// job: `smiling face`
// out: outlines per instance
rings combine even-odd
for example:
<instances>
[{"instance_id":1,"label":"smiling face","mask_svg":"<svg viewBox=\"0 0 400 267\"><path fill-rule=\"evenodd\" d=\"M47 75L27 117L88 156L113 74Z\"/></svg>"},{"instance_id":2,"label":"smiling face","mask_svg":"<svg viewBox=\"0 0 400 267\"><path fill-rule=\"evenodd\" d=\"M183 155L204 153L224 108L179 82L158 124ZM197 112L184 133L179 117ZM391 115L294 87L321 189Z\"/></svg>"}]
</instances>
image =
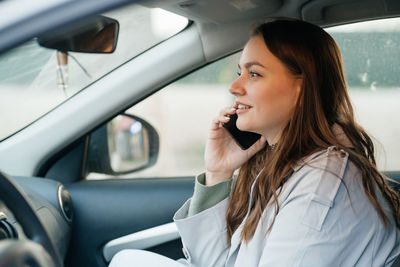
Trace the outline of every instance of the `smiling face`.
<instances>
[{"instance_id":1,"label":"smiling face","mask_svg":"<svg viewBox=\"0 0 400 267\"><path fill-rule=\"evenodd\" d=\"M240 130L256 132L265 136L269 144L274 144L279 140L280 132L289 120L293 112L301 87L302 79L290 73L283 63L269 51L262 37L258 36L254 36L249 40L244 49L240 59L239 68L239 77L231 84L230 91L236 98L236 104L238 117L237 126Z\"/></svg>"}]
</instances>

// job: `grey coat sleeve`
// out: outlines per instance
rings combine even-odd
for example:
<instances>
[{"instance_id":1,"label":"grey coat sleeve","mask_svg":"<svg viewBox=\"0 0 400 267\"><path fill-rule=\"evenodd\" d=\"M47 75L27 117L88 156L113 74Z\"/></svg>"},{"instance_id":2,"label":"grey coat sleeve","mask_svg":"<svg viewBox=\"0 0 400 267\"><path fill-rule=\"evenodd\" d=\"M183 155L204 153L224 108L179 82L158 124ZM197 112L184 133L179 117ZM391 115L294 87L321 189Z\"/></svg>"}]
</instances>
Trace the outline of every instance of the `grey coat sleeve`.
<instances>
[{"instance_id":1,"label":"grey coat sleeve","mask_svg":"<svg viewBox=\"0 0 400 267\"><path fill-rule=\"evenodd\" d=\"M206 266L224 266L228 254L229 248L227 241L227 231L225 217L227 207L229 202L229 198L226 198L212 207L192 216L188 217L188 212L191 200L190 198L175 214L174 219L182 240L184 253L190 266L195 266L199 267ZM198 238L200 233L201 238Z\"/></svg>"}]
</instances>

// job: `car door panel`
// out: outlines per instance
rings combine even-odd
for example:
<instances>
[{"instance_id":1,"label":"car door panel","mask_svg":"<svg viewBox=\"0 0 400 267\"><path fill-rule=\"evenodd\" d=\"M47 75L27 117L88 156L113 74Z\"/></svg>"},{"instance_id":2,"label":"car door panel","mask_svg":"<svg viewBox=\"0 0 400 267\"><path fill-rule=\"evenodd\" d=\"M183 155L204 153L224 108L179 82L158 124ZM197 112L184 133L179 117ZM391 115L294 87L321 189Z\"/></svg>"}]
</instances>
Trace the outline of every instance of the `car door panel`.
<instances>
[{"instance_id":1,"label":"car door panel","mask_svg":"<svg viewBox=\"0 0 400 267\"><path fill-rule=\"evenodd\" d=\"M185 177L183 178L157 178L100 180L84 181L65 186L71 195L74 210L73 229L70 247L67 258L67 266L106 266L106 262L103 257L103 247L107 242L133 233L173 222L173 214L193 193L194 177ZM183 257L180 240L176 239L163 244L153 246L147 249L175 259Z\"/></svg>"}]
</instances>

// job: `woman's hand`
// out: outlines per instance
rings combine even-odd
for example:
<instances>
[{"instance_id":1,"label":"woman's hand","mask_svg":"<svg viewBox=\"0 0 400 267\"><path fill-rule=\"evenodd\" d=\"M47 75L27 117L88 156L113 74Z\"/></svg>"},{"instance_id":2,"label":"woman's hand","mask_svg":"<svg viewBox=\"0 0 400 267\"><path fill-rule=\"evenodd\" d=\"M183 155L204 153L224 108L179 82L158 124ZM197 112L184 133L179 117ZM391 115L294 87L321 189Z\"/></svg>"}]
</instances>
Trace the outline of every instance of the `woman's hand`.
<instances>
[{"instance_id":1,"label":"woman's hand","mask_svg":"<svg viewBox=\"0 0 400 267\"><path fill-rule=\"evenodd\" d=\"M248 149L244 150L239 147L226 129L221 125L229 121L229 116L236 113L236 109L234 105L221 110L220 115L213 120L206 145L205 154L206 181L206 185L212 185L232 177L234 171L247 161L251 157L265 146L266 141L264 137L262 137Z\"/></svg>"}]
</instances>

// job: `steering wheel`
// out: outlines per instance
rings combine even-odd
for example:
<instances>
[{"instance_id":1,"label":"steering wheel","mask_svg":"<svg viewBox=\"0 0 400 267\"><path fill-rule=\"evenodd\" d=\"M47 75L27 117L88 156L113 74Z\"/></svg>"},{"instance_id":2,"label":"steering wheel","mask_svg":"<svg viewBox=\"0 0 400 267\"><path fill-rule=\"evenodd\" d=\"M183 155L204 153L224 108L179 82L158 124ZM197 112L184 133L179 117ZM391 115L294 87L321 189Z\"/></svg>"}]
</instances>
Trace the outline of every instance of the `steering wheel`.
<instances>
[{"instance_id":1,"label":"steering wheel","mask_svg":"<svg viewBox=\"0 0 400 267\"><path fill-rule=\"evenodd\" d=\"M29 266L52 267L64 266L62 260L50 239L45 229L39 219L25 192L8 177L0 171L0 198L8 208L14 215L21 226L25 234L29 240L18 240L8 239L0 241L0 266Z\"/></svg>"}]
</instances>

